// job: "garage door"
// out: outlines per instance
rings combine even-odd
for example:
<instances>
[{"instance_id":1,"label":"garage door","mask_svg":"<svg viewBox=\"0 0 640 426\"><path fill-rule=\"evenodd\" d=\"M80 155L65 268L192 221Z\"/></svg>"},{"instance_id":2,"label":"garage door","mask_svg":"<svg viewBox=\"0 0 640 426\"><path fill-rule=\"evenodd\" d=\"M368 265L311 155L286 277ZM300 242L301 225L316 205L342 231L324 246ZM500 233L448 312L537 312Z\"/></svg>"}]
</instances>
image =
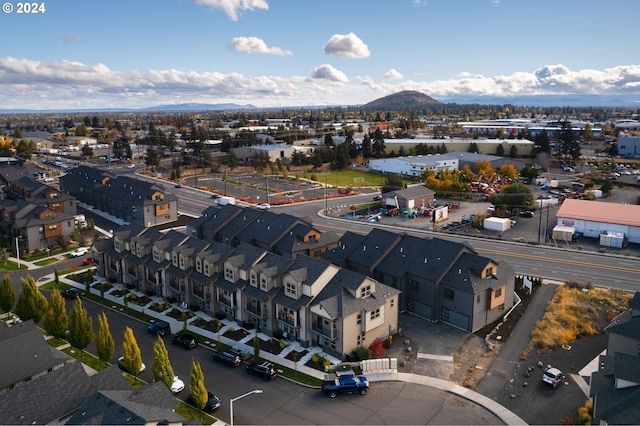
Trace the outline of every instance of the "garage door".
<instances>
[{"instance_id":1,"label":"garage door","mask_svg":"<svg viewBox=\"0 0 640 426\"><path fill-rule=\"evenodd\" d=\"M414 301L408 301L408 310L414 314L421 317L429 320L433 320L432 314L432 310L431 306Z\"/></svg>"},{"instance_id":2,"label":"garage door","mask_svg":"<svg viewBox=\"0 0 640 426\"><path fill-rule=\"evenodd\" d=\"M466 331L469 331L469 323L468 316L454 311L452 311L447 308L443 308L442 315L442 321L448 324Z\"/></svg>"}]
</instances>

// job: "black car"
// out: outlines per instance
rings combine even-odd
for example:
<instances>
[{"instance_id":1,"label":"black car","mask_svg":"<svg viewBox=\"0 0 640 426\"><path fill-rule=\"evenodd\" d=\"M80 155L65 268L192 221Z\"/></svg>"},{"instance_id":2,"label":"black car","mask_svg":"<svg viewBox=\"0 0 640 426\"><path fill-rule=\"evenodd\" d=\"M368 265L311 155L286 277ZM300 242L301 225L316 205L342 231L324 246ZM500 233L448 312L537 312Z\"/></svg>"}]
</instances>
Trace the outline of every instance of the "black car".
<instances>
[{"instance_id":1,"label":"black car","mask_svg":"<svg viewBox=\"0 0 640 426\"><path fill-rule=\"evenodd\" d=\"M80 290L74 287L65 290L61 292L62 297L69 300L74 300L80 296Z\"/></svg>"},{"instance_id":2,"label":"black car","mask_svg":"<svg viewBox=\"0 0 640 426\"><path fill-rule=\"evenodd\" d=\"M171 325L166 322L162 321L158 321L158 322L153 323L148 326L148 330L150 333L154 333L163 336L171 334L171 330L170 326Z\"/></svg>"},{"instance_id":3,"label":"black car","mask_svg":"<svg viewBox=\"0 0 640 426\"><path fill-rule=\"evenodd\" d=\"M249 374L255 375L260 377L265 380L269 380L275 377L277 373L274 367L271 363L267 362L261 363L252 363L247 366L247 370Z\"/></svg>"},{"instance_id":4,"label":"black car","mask_svg":"<svg viewBox=\"0 0 640 426\"><path fill-rule=\"evenodd\" d=\"M212 393L208 391L207 390L208 396L208 400L203 409L203 411L210 412L214 410L220 406L221 402L219 398ZM191 394L190 393L186 401L190 404L195 406L195 402Z\"/></svg>"},{"instance_id":5,"label":"black car","mask_svg":"<svg viewBox=\"0 0 640 426\"><path fill-rule=\"evenodd\" d=\"M186 349L191 349L197 346L197 342L195 338L190 334L179 334L174 336L173 335L172 342L173 344L182 346Z\"/></svg>"},{"instance_id":6,"label":"black car","mask_svg":"<svg viewBox=\"0 0 640 426\"><path fill-rule=\"evenodd\" d=\"M520 213L520 216L526 218L530 218L534 217L534 215L533 211L524 211Z\"/></svg>"},{"instance_id":7,"label":"black car","mask_svg":"<svg viewBox=\"0 0 640 426\"><path fill-rule=\"evenodd\" d=\"M218 350L213 353L213 357L214 361L222 363L227 365L231 367L235 367L239 366L242 362L242 357L240 352L230 349L224 350Z\"/></svg>"}]
</instances>

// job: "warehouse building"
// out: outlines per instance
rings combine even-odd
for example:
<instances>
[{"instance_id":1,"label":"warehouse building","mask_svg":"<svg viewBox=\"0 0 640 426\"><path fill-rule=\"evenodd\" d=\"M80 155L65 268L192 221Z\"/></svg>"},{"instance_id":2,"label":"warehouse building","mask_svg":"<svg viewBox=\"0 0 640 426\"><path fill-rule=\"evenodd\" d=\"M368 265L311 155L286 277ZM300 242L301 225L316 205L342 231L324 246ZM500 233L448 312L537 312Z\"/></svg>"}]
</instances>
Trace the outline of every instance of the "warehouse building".
<instances>
[{"instance_id":1,"label":"warehouse building","mask_svg":"<svg viewBox=\"0 0 640 426\"><path fill-rule=\"evenodd\" d=\"M640 243L640 206L636 205L573 199L566 199L557 213L557 226L574 228L575 232L581 234L585 237L599 238L602 245L617 247L616 241L621 240L631 243Z\"/></svg>"}]
</instances>

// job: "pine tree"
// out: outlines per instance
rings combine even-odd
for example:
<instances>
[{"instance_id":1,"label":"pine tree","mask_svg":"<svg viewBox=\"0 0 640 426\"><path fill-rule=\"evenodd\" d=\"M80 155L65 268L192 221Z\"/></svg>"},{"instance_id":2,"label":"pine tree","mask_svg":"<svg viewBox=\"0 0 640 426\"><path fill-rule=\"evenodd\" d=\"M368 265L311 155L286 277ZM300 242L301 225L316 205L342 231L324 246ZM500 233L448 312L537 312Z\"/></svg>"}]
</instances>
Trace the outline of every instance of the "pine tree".
<instances>
[{"instance_id":1,"label":"pine tree","mask_svg":"<svg viewBox=\"0 0 640 426\"><path fill-rule=\"evenodd\" d=\"M132 329L130 327L126 327L122 347L123 365L126 370L137 378L138 375L142 366L142 362L141 353Z\"/></svg>"},{"instance_id":2,"label":"pine tree","mask_svg":"<svg viewBox=\"0 0 640 426\"><path fill-rule=\"evenodd\" d=\"M153 375L155 380L163 382L169 389L173 382L174 372L170 362L168 353L163 339L159 334L153 348L154 352L154 357L152 367Z\"/></svg>"},{"instance_id":3,"label":"pine tree","mask_svg":"<svg viewBox=\"0 0 640 426\"><path fill-rule=\"evenodd\" d=\"M32 319L35 323L39 322L46 311L48 304L46 297L40 291L33 277L29 276L26 278L21 278L22 289L16 306L16 313L22 321L26 321Z\"/></svg>"},{"instance_id":4,"label":"pine tree","mask_svg":"<svg viewBox=\"0 0 640 426\"><path fill-rule=\"evenodd\" d=\"M208 392L205 385L204 380L204 375L201 368L199 361L193 359L191 372L190 377L190 393L194 406L201 412L205 406L208 401Z\"/></svg>"},{"instance_id":5,"label":"pine tree","mask_svg":"<svg viewBox=\"0 0 640 426\"><path fill-rule=\"evenodd\" d=\"M81 298L76 298L70 317L68 340L71 345L81 351L81 360L82 358L84 349L90 344L94 337L92 320L89 316L87 310L83 307Z\"/></svg>"},{"instance_id":6,"label":"pine tree","mask_svg":"<svg viewBox=\"0 0 640 426\"><path fill-rule=\"evenodd\" d=\"M0 286L0 310L3 312L9 312L13 307L15 303L15 293L12 287L11 282L11 276L6 273Z\"/></svg>"},{"instance_id":7,"label":"pine tree","mask_svg":"<svg viewBox=\"0 0 640 426\"><path fill-rule=\"evenodd\" d=\"M68 326L68 317L65 302L59 290L54 289L51 294L48 307L44 319L43 326L46 331L51 335L58 338L62 338Z\"/></svg>"},{"instance_id":8,"label":"pine tree","mask_svg":"<svg viewBox=\"0 0 640 426\"><path fill-rule=\"evenodd\" d=\"M105 362L109 361L113 355L114 351L114 340L110 331L107 315L103 312L98 316L99 328L98 333L96 339L96 347L99 359Z\"/></svg>"}]
</instances>

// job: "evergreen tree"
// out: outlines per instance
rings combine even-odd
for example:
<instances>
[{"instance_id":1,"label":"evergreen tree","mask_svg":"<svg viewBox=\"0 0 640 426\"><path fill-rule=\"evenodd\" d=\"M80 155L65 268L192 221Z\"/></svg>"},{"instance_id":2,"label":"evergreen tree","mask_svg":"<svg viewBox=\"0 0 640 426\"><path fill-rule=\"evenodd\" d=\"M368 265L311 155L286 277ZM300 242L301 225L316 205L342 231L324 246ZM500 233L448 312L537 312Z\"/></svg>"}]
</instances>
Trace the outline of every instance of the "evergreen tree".
<instances>
[{"instance_id":1,"label":"evergreen tree","mask_svg":"<svg viewBox=\"0 0 640 426\"><path fill-rule=\"evenodd\" d=\"M372 145L370 136L366 133L363 138L362 147L362 154L364 158L370 158L372 155Z\"/></svg>"},{"instance_id":2,"label":"evergreen tree","mask_svg":"<svg viewBox=\"0 0 640 426\"><path fill-rule=\"evenodd\" d=\"M83 307L81 298L76 298L70 317L68 340L72 346L81 350L81 359L83 354L84 349L90 344L94 337L92 321L88 314L87 310Z\"/></svg>"},{"instance_id":3,"label":"evergreen tree","mask_svg":"<svg viewBox=\"0 0 640 426\"><path fill-rule=\"evenodd\" d=\"M68 325L68 317L66 309L65 301L58 289L54 289L51 293L48 307L44 319L43 326L46 331L51 335L58 338L63 338Z\"/></svg>"},{"instance_id":4,"label":"evergreen tree","mask_svg":"<svg viewBox=\"0 0 640 426\"><path fill-rule=\"evenodd\" d=\"M98 332L96 339L96 347L99 359L105 362L109 361L113 355L114 351L114 340L110 331L107 315L103 312L98 316L99 327Z\"/></svg>"},{"instance_id":5,"label":"evergreen tree","mask_svg":"<svg viewBox=\"0 0 640 426\"><path fill-rule=\"evenodd\" d=\"M3 312L9 312L13 307L15 303L15 293L12 287L11 282L11 278L9 274L5 274L1 285L0 286L0 310Z\"/></svg>"},{"instance_id":6,"label":"evergreen tree","mask_svg":"<svg viewBox=\"0 0 640 426\"><path fill-rule=\"evenodd\" d=\"M16 306L16 313L23 322L33 318L35 324L39 322L46 311L48 304L46 297L40 291L33 277L29 276L26 278L21 278L22 289Z\"/></svg>"},{"instance_id":7,"label":"evergreen tree","mask_svg":"<svg viewBox=\"0 0 640 426\"><path fill-rule=\"evenodd\" d=\"M163 339L159 334L153 348L154 356L152 367L153 374L155 381L160 381L170 388L173 382L174 372L170 362L168 353Z\"/></svg>"},{"instance_id":8,"label":"evergreen tree","mask_svg":"<svg viewBox=\"0 0 640 426\"><path fill-rule=\"evenodd\" d=\"M377 158L384 157L386 146L385 148L385 143L382 132L379 128L375 129L372 146L373 155Z\"/></svg>"},{"instance_id":9,"label":"evergreen tree","mask_svg":"<svg viewBox=\"0 0 640 426\"><path fill-rule=\"evenodd\" d=\"M122 347L123 365L126 370L137 378L142 365L141 353L132 329L130 327L126 327Z\"/></svg>"},{"instance_id":10,"label":"evergreen tree","mask_svg":"<svg viewBox=\"0 0 640 426\"><path fill-rule=\"evenodd\" d=\"M192 398L194 406L200 411L202 411L208 401L208 392L205 385L204 379L204 375L201 368L200 363L196 360L192 360L192 367L190 377L190 394Z\"/></svg>"}]
</instances>

